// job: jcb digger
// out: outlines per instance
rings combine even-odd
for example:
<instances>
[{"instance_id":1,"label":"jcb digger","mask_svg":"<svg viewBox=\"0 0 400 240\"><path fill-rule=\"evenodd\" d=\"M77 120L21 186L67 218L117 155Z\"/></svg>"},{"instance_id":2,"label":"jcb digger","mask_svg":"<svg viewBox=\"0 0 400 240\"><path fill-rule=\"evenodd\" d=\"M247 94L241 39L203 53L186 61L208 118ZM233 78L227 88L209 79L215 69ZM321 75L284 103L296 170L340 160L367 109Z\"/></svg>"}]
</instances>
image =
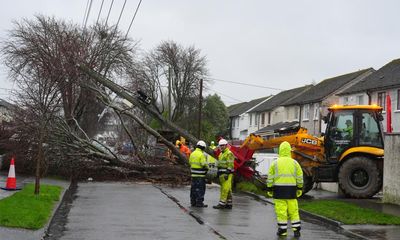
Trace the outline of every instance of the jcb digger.
<instances>
[{"instance_id":1,"label":"jcb digger","mask_svg":"<svg viewBox=\"0 0 400 240\"><path fill-rule=\"evenodd\" d=\"M368 198L376 194L382 188L383 170L383 158L384 154L383 145L383 137L382 128L380 123L383 119L381 112L383 108L373 105L335 106L328 108L329 112L324 119L327 125L325 133L322 137L315 137L308 134L306 129L300 128L297 133L275 137L276 138L264 139L260 136L252 135L248 136L240 148L233 147L232 149L238 158L238 162L243 164L249 159L255 150L265 149L278 147L281 142L286 141L292 145L292 157L298 161L303 168L304 176L304 187L303 192L305 193L312 189L314 182L338 182L340 188L346 196L356 198ZM249 172L244 172L243 175L249 175Z\"/></svg>"}]
</instances>

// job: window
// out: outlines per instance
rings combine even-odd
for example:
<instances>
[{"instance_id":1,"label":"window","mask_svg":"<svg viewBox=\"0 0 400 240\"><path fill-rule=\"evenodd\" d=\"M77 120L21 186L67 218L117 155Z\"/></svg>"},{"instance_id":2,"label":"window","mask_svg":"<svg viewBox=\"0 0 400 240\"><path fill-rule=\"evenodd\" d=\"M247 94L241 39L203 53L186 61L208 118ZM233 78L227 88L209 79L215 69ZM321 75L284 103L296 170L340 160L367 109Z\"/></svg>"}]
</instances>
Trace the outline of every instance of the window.
<instances>
[{"instance_id":1,"label":"window","mask_svg":"<svg viewBox=\"0 0 400 240\"><path fill-rule=\"evenodd\" d=\"M397 92L397 110L400 110L400 89L398 89Z\"/></svg>"},{"instance_id":2,"label":"window","mask_svg":"<svg viewBox=\"0 0 400 240\"><path fill-rule=\"evenodd\" d=\"M296 105L296 107L294 107L294 119L299 119L299 109Z\"/></svg>"},{"instance_id":3,"label":"window","mask_svg":"<svg viewBox=\"0 0 400 240\"><path fill-rule=\"evenodd\" d=\"M357 104L360 105L364 105L364 99L363 95L359 95L355 98L357 98Z\"/></svg>"},{"instance_id":4,"label":"window","mask_svg":"<svg viewBox=\"0 0 400 240\"><path fill-rule=\"evenodd\" d=\"M381 135L379 129L379 125L372 113L362 113L362 123L360 131L360 138L359 136L360 145L374 146L376 147L383 148Z\"/></svg>"},{"instance_id":5,"label":"window","mask_svg":"<svg viewBox=\"0 0 400 240\"><path fill-rule=\"evenodd\" d=\"M387 110L386 109L385 103L386 97L386 93L384 92L380 92L378 93L378 97L377 101L379 106L383 107L383 111Z\"/></svg>"},{"instance_id":6,"label":"window","mask_svg":"<svg viewBox=\"0 0 400 240\"><path fill-rule=\"evenodd\" d=\"M259 118L259 114L255 113L255 126L258 126Z\"/></svg>"},{"instance_id":7,"label":"window","mask_svg":"<svg viewBox=\"0 0 400 240\"><path fill-rule=\"evenodd\" d=\"M252 123L252 114L250 112L249 117L249 124L251 127Z\"/></svg>"},{"instance_id":8,"label":"window","mask_svg":"<svg viewBox=\"0 0 400 240\"><path fill-rule=\"evenodd\" d=\"M345 97L344 98L344 105L348 105L349 101L349 97L347 96Z\"/></svg>"},{"instance_id":9,"label":"window","mask_svg":"<svg viewBox=\"0 0 400 240\"><path fill-rule=\"evenodd\" d=\"M265 123L265 113L262 113L261 116L261 125L264 125Z\"/></svg>"},{"instance_id":10,"label":"window","mask_svg":"<svg viewBox=\"0 0 400 240\"><path fill-rule=\"evenodd\" d=\"M272 124L271 123L271 112L268 112L268 125Z\"/></svg>"},{"instance_id":11,"label":"window","mask_svg":"<svg viewBox=\"0 0 400 240\"><path fill-rule=\"evenodd\" d=\"M317 103L315 104L314 105L314 118L313 116L314 120L319 120L319 104Z\"/></svg>"},{"instance_id":12,"label":"window","mask_svg":"<svg viewBox=\"0 0 400 240\"><path fill-rule=\"evenodd\" d=\"M303 121L309 120L310 116L310 104L305 104L307 105L304 105L303 117Z\"/></svg>"}]
</instances>

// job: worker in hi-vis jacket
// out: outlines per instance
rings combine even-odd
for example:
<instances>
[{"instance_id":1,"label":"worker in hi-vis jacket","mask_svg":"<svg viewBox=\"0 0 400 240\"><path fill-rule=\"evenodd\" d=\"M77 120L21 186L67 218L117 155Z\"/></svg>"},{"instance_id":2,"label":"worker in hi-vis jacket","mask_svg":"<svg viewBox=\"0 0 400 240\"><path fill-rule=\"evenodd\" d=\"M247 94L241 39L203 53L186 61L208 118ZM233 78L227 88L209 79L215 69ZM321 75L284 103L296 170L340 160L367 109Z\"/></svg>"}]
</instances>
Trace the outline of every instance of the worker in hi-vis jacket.
<instances>
[{"instance_id":1,"label":"worker in hi-vis jacket","mask_svg":"<svg viewBox=\"0 0 400 240\"><path fill-rule=\"evenodd\" d=\"M291 158L291 147L289 143L285 141L280 144L279 149L279 158L272 163L269 169L267 184L267 195L274 198L275 209L278 226L277 236L287 236L288 220L290 220L292 229L293 229L295 237L300 237L301 224L300 219L297 198L302 195L303 179L303 174L302 169L298 162Z\"/></svg>"}]
</instances>

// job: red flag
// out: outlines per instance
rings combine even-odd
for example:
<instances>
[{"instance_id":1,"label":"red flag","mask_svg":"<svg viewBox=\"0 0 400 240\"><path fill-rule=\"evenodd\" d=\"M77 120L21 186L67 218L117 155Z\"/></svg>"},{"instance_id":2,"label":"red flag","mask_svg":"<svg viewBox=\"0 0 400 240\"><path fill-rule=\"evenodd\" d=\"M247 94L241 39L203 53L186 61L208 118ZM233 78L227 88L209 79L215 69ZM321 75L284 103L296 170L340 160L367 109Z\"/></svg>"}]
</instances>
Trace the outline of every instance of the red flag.
<instances>
[{"instance_id":1,"label":"red flag","mask_svg":"<svg viewBox=\"0 0 400 240\"><path fill-rule=\"evenodd\" d=\"M392 128L392 113L391 100L389 92L386 95L386 112L387 128L387 133L391 133L393 129Z\"/></svg>"}]
</instances>

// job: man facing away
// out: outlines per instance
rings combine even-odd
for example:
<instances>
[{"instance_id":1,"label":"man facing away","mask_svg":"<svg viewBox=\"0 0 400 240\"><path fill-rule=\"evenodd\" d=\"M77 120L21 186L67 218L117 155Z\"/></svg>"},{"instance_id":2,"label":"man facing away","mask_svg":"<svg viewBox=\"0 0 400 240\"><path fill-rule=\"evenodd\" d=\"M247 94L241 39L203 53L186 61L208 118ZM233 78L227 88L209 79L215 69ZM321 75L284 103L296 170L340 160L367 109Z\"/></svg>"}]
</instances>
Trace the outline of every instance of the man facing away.
<instances>
[{"instance_id":1,"label":"man facing away","mask_svg":"<svg viewBox=\"0 0 400 240\"><path fill-rule=\"evenodd\" d=\"M232 152L228 149L227 145L228 143L225 139L221 139L218 144L220 148L221 152L218 157L218 164L217 162L218 170L218 176L220 183L220 200L218 205L212 207L215 209L232 209L233 204L232 201L232 187L234 167L234 160L235 158Z\"/></svg>"},{"instance_id":2,"label":"man facing away","mask_svg":"<svg viewBox=\"0 0 400 240\"><path fill-rule=\"evenodd\" d=\"M291 147L289 143L285 141L280 144L279 149L279 158L272 163L269 169L267 183L267 195L274 198L275 209L278 226L277 236L287 236L288 220L292 221L291 224L295 237L300 237L301 224L300 219L297 198L302 195L303 179L303 174L302 169L298 162L291 158Z\"/></svg>"},{"instance_id":3,"label":"man facing away","mask_svg":"<svg viewBox=\"0 0 400 240\"><path fill-rule=\"evenodd\" d=\"M196 145L195 150L191 153L189 158L189 162L191 169L191 184L190 199L192 207L208 207L203 202L206 189L206 184L205 177L208 170L208 164L204 152L206 145L204 141L200 140Z\"/></svg>"}]
</instances>

